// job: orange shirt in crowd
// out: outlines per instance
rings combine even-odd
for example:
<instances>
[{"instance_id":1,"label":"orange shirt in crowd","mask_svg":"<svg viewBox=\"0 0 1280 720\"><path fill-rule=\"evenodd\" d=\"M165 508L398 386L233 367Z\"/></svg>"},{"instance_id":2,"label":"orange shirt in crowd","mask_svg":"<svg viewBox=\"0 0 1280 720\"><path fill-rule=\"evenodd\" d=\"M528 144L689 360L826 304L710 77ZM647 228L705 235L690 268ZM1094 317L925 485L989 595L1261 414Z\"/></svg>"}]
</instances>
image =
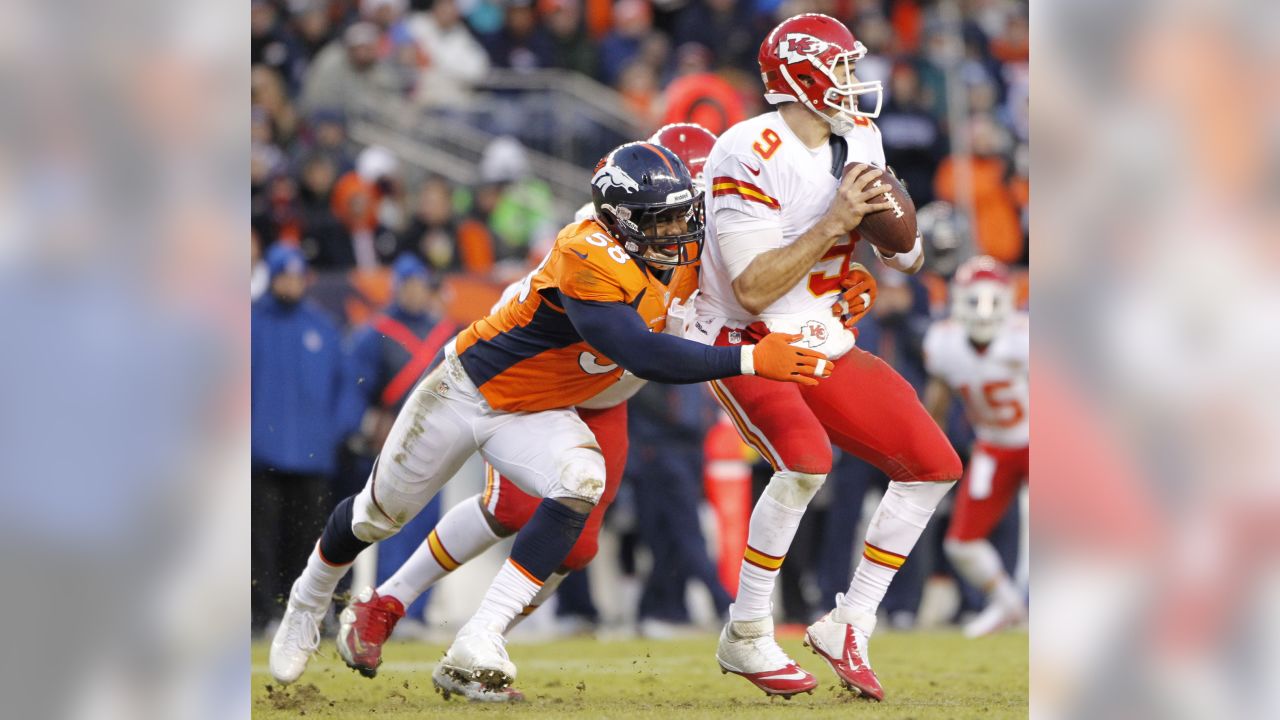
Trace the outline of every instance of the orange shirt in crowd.
<instances>
[{"instance_id":1,"label":"orange shirt in crowd","mask_svg":"<svg viewBox=\"0 0 1280 720\"><path fill-rule=\"evenodd\" d=\"M972 167L975 241L980 251L1006 263L1017 262L1023 255L1022 234L1015 196L1005 179L1006 167L1003 159L992 157L974 157ZM935 192L939 198L957 205L957 162L954 156L947 156L940 165L935 176Z\"/></svg>"},{"instance_id":2,"label":"orange shirt in crowd","mask_svg":"<svg viewBox=\"0 0 1280 720\"><path fill-rule=\"evenodd\" d=\"M360 231L371 231L377 227L377 207L381 200L381 192L375 185L364 180L353 170L342 176L334 185L331 200L331 207L335 217L353 232Z\"/></svg>"}]
</instances>

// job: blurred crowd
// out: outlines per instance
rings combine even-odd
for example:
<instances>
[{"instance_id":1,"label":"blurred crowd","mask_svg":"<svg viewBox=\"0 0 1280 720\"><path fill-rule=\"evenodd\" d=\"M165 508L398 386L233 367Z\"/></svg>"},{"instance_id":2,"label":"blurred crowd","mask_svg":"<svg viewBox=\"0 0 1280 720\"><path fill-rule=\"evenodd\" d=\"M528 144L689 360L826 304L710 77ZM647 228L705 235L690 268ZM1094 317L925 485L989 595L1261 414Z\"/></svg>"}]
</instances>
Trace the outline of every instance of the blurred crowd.
<instances>
[{"instance_id":1,"label":"blurred crowd","mask_svg":"<svg viewBox=\"0 0 1280 720\"><path fill-rule=\"evenodd\" d=\"M880 355L922 391L926 379L919 345L930 321L945 313L948 280L963 258L984 252L1020 269L1024 302L1028 230L1028 21L1025 1L930 2L925 0L506 0L254 0L252 14L252 234L254 266L254 629L263 630L303 560L332 500L358 489L399 402L385 392L399 371L433 353L432 332L480 316L504 286L535 265L568 218L534 165L539 138L496 132L479 160L478 181L467 186L408 166L407 158L379 145L361 146L352 139L351 125L369 103L398 102L424 118L467 119L467 108L477 99L514 96L484 87L485 76L496 70L569 70L599 83L599 93L618 102L644 137L664 122L696 120L715 132L765 110L755 57L761 40L779 18L816 10L844 19L870 52L856 69L861 80L883 79L886 103L878 120L888 160L908 187L929 245L927 270L915 278L880 271L869 251L861 258L881 279L880 303L862 324L859 345ZM727 606L736 572L725 573L702 537L686 537L705 501L703 436L717 426L717 407L703 388L651 387L631 403L633 445L625 485L607 525L621 540L620 568L637 583L638 620L656 634L691 622L682 587L693 580L706 587L717 614ZM845 457L806 517L782 577L782 617L806 624L849 581L865 496L881 491L887 479L867 464ZM941 550L942 512L890 591L885 607L900 627L915 625L928 579L950 574ZM590 624L600 619L586 582L576 577L561 587L560 613ZM1014 567L1018 538L1016 505L995 538L1011 571ZM964 457L972 435L957 408L948 431ZM429 508L420 531L397 535L410 545L420 541L437 517ZM979 594L966 590L951 617L981 606ZM757 497L769 472L758 462L751 488ZM680 502L651 503L658 485ZM389 319L405 330L396 338L378 327ZM672 560L644 572L644 555ZM687 535L675 543L663 527L680 528ZM264 349L274 343L296 348L288 354ZM632 138L598 138L606 146Z\"/></svg>"},{"instance_id":2,"label":"blurred crowd","mask_svg":"<svg viewBox=\"0 0 1280 720\"><path fill-rule=\"evenodd\" d=\"M692 120L716 132L764 110L756 61L759 43L777 20L799 12L822 11L846 21L870 53L857 67L860 79L884 81L887 100L879 120L888 157L920 208L938 199L953 204L965 222L964 233L979 250L1010 264L1026 264L1028 191L1028 21L1025 1L985 0L946 3L923 0L462 0L252 0L252 217L257 258L277 242L299 245L316 270L378 269L405 251L416 254L435 271L491 277L503 283L569 219L556 213L550 189L531 165L528 149L547 150L531 128L522 135L520 117L504 119L494 136L480 163L477 182L467 186L409 168L385 147L361 147L351 138L351 125L364 107L404 101L410 112L485 125L491 115L466 115L477 98L499 98L519 113L519 93L483 88L490 71L570 71L598 82L601 99L615 103L643 137L664 122ZM615 137L588 146L603 149L637 137ZM563 158L588 167L599 156ZM587 198L586 190L565 202L575 205Z\"/></svg>"}]
</instances>

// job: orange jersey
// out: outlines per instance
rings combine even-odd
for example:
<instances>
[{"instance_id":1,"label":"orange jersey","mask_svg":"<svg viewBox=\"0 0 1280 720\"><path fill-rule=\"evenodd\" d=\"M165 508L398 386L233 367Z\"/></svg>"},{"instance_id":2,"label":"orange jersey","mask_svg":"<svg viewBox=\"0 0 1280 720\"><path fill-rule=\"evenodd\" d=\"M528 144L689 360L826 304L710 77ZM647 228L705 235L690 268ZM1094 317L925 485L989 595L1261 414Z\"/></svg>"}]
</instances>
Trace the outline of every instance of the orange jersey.
<instances>
[{"instance_id":1,"label":"orange jersey","mask_svg":"<svg viewBox=\"0 0 1280 720\"><path fill-rule=\"evenodd\" d=\"M667 309L674 298L684 302L698 287L698 265L677 266L666 286L638 264L593 218L569 225L561 231L551 252L517 295L489 315L473 323L458 335L456 345L459 361L492 408L508 411L536 411L575 406L608 388L622 377L623 369L586 343L572 324L563 307L562 295L583 301L624 302L633 307L653 333L665 330Z\"/></svg>"}]
</instances>

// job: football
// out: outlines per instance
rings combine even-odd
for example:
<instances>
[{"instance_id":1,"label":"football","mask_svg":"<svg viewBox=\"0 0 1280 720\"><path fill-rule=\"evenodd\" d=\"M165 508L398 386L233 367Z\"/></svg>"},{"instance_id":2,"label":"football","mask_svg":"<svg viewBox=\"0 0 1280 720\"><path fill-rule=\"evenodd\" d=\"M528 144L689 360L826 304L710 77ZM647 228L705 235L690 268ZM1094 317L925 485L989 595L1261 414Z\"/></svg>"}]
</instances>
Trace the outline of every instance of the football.
<instances>
[{"instance_id":1,"label":"football","mask_svg":"<svg viewBox=\"0 0 1280 720\"><path fill-rule=\"evenodd\" d=\"M883 173L872 182L873 186L885 188L883 196L894 207L864 216L857 229L860 235L887 253L909 252L914 245L917 232L916 210L913 201L900 180L885 168ZM850 163L845 166L845 174L855 169L858 164Z\"/></svg>"}]
</instances>

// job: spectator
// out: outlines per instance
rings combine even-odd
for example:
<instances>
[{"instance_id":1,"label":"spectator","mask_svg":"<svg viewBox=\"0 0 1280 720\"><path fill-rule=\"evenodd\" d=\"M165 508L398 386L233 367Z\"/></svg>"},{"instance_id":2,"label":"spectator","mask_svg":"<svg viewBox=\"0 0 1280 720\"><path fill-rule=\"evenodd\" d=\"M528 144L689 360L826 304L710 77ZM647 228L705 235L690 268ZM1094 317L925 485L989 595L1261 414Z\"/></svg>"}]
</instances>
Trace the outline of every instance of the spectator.
<instances>
[{"instance_id":1,"label":"spectator","mask_svg":"<svg viewBox=\"0 0 1280 720\"><path fill-rule=\"evenodd\" d=\"M346 396L347 403L340 413L344 427L360 429L346 443L361 458L355 465L359 477L367 476L408 393L439 351L458 329L452 322L440 319L437 296L438 280L415 255L407 253L397 258L393 266L394 300L382 313L353 333L344 352L344 386L356 389ZM424 540L439 519L439 497L394 537L379 543L377 581L382 582L404 563ZM407 609L407 618L423 622L428 595L424 594Z\"/></svg>"},{"instance_id":2,"label":"spectator","mask_svg":"<svg viewBox=\"0 0 1280 720\"><path fill-rule=\"evenodd\" d=\"M298 150L302 152L324 154L333 162L336 169L341 174L354 167L355 148L348 137L343 113L338 109L322 109L313 112L308 119L304 142L298 143Z\"/></svg>"},{"instance_id":3,"label":"spectator","mask_svg":"<svg viewBox=\"0 0 1280 720\"><path fill-rule=\"evenodd\" d=\"M323 259L325 266L345 269L357 266L365 269L377 267L381 259L394 254L396 246L394 231L401 225L399 167L398 162L391 152L379 146L370 146L361 152L357 159L356 168L341 177L333 190L332 199L333 214L345 227L350 235L350 243L346 247L334 248L334 254Z\"/></svg>"},{"instance_id":4,"label":"spectator","mask_svg":"<svg viewBox=\"0 0 1280 720\"><path fill-rule=\"evenodd\" d=\"M251 75L251 105L264 113L270 129L271 142L286 146L294 139L299 128L299 118L289 98L279 73L265 66L252 68Z\"/></svg>"},{"instance_id":5,"label":"spectator","mask_svg":"<svg viewBox=\"0 0 1280 720\"><path fill-rule=\"evenodd\" d=\"M882 115L876 121L881 133L886 154L899 178L904 181L918 209L933 200L933 175L945 151L945 139L937 119L928 112L929 100L922 89L916 69L911 64L902 64L895 67L892 74Z\"/></svg>"},{"instance_id":6,"label":"spectator","mask_svg":"<svg viewBox=\"0 0 1280 720\"><path fill-rule=\"evenodd\" d=\"M279 243L267 252L269 291L253 303L251 312L252 412L252 547L253 559L252 626L255 633L262 633L268 623L282 613L290 579L300 573L309 549L319 536L329 507L329 486L335 463L336 440L343 434L333 421L340 406L341 353L339 329L328 316L305 300L307 265L300 250Z\"/></svg>"},{"instance_id":7,"label":"spectator","mask_svg":"<svg viewBox=\"0 0 1280 720\"><path fill-rule=\"evenodd\" d=\"M327 0L291 0L289 6L292 13L291 25L292 33L303 61L301 64L303 69L312 62L325 45L333 38L333 28L328 11Z\"/></svg>"},{"instance_id":8,"label":"spectator","mask_svg":"<svg viewBox=\"0 0 1280 720\"><path fill-rule=\"evenodd\" d=\"M489 71L489 58L483 47L462 21L456 0L435 0L429 12L414 14L409 23L409 30L425 59L414 97L415 101L423 106L452 107L465 103L475 85L481 81Z\"/></svg>"},{"instance_id":9,"label":"spectator","mask_svg":"<svg viewBox=\"0 0 1280 720\"><path fill-rule=\"evenodd\" d=\"M547 57L545 53L540 54L535 47L539 42L537 17L535 13L532 0L509 0L506 6L503 26L501 30L490 37L486 44L488 54L496 67L520 70L531 70L542 66Z\"/></svg>"},{"instance_id":10,"label":"spectator","mask_svg":"<svg viewBox=\"0 0 1280 720\"><path fill-rule=\"evenodd\" d=\"M714 50L715 66L725 66L758 71L756 61L761 39L769 30L753 20L750 4L744 0L695 0L678 11L674 21L674 42L678 45L692 42Z\"/></svg>"},{"instance_id":11,"label":"spectator","mask_svg":"<svg viewBox=\"0 0 1280 720\"><path fill-rule=\"evenodd\" d=\"M339 109L348 117L367 107L379 105L398 93L398 79L390 66L378 60L377 51L379 32L375 25L365 22L357 22L346 29L341 40L331 41L319 54L310 68L303 86L300 102L301 109L308 113L321 109Z\"/></svg>"},{"instance_id":12,"label":"spectator","mask_svg":"<svg viewBox=\"0 0 1280 720\"><path fill-rule=\"evenodd\" d=\"M614 85L619 83L622 73L640 52L645 41L652 32L652 12L647 0L619 0L614 7L614 30L604 37L600 44L601 50L600 60L601 80L607 84Z\"/></svg>"},{"instance_id":13,"label":"spectator","mask_svg":"<svg viewBox=\"0 0 1280 720\"><path fill-rule=\"evenodd\" d=\"M464 271L476 273L487 273L494 263L492 241L487 232L469 234L462 243L459 233L459 225L454 215L451 184L442 177L432 176L424 182L419 192L417 206L400 244L401 251L412 252L421 259L435 272L448 273Z\"/></svg>"},{"instance_id":14,"label":"spectator","mask_svg":"<svg viewBox=\"0 0 1280 720\"><path fill-rule=\"evenodd\" d=\"M305 67L306 58L303 48L299 45L280 18L276 4L270 0L253 0L251 7L251 65L276 71L289 85L291 93L296 91Z\"/></svg>"},{"instance_id":15,"label":"spectator","mask_svg":"<svg viewBox=\"0 0 1280 720\"><path fill-rule=\"evenodd\" d=\"M622 96L626 108L631 115L634 122L646 134L659 128L660 117L658 77L652 67L644 62L637 60L629 64L622 72L618 79L617 90Z\"/></svg>"},{"instance_id":16,"label":"spectator","mask_svg":"<svg viewBox=\"0 0 1280 720\"><path fill-rule=\"evenodd\" d=\"M360 0L359 6L362 19L373 24L378 29L377 58L389 67L397 79L397 86L403 95L410 96L416 91L421 73L428 63L428 58L411 31L409 21L406 16L407 0Z\"/></svg>"},{"instance_id":17,"label":"spectator","mask_svg":"<svg viewBox=\"0 0 1280 720\"><path fill-rule=\"evenodd\" d=\"M523 265L532 243L556 232L552 194L546 183L530 175L528 153L518 140L510 137L498 137L485 149L480 166L481 184L476 190L471 217L460 227L460 245L466 247L483 242L485 232L491 238L495 261L512 270L517 276L524 273Z\"/></svg>"},{"instance_id":18,"label":"spectator","mask_svg":"<svg viewBox=\"0 0 1280 720\"><path fill-rule=\"evenodd\" d=\"M581 0L540 0L538 7L544 18L544 22L536 31L538 40L535 44L544 55L540 58L542 66L568 69L589 76L594 76L596 72L596 52L583 23Z\"/></svg>"},{"instance_id":19,"label":"spectator","mask_svg":"<svg viewBox=\"0 0 1280 720\"><path fill-rule=\"evenodd\" d=\"M660 123L691 122L696 123L719 135L738 122L748 117L739 93L729 81L718 75L706 72L706 62L708 51L700 45L686 43L677 50L677 77L667 87L664 94L665 113Z\"/></svg>"},{"instance_id":20,"label":"spectator","mask_svg":"<svg viewBox=\"0 0 1280 720\"><path fill-rule=\"evenodd\" d=\"M350 252L351 234L332 212L332 195L338 170L330 157L323 153L312 153L301 162L298 187L298 220L300 228L300 245L305 255L314 263L323 267L329 267L335 264L334 258L344 257Z\"/></svg>"},{"instance_id":21,"label":"spectator","mask_svg":"<svg viewBox=\"0 0 1280 720\"><path fill-rule=\"evenodd\" d=\"M961 207L964 199L958 196L962 190L961 184L967 176L973 201L973 217L974 238L979 252L990 255L1004 263L1016 263L1022 258L1024 251L1016 200L1009 183L1009 167L1003 155L1008 145L1008 133L988 115L977 115L971 121L969 129L973 154L969 167L961 169L963 161L955 156L947 156L939 166L935 180L935 192L939 198Z\"/></svg>"}]
</instances>

